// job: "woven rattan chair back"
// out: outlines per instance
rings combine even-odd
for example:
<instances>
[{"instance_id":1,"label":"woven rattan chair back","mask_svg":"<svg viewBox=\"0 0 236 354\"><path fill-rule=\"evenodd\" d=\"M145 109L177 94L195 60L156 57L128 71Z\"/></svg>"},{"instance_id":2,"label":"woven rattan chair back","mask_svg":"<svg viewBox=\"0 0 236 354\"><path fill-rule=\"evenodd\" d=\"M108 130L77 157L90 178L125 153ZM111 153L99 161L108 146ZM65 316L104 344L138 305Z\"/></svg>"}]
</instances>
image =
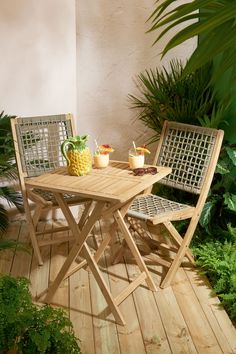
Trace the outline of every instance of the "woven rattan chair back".
<instances>
[{"instance_id":1,"label":"woven rattan chair back","mask_svg":"<svg viewBox=\"0 0 236 354\"><path fill-rule=\"evenodd\" d=\"M37 117L17 118L14 121L15 131L17 139L19 152L19 156L22 168L22 171L25 177L30 177L39 175L65 165L66 162L61 152L60 147L63 141L69 137L74 135L72 120L70 115L64 115L42 116Z\"/></svg>"},{"instance_id":2,"label":"woven rattan chair back","mask_svg":"<svg viewBox=\"0 0 236 354\"><path fill-rule=\"evenodd\" d=\"M50 171L61 166L67 165L61 151L61 145L64 140L71 136L75 135L72 114L62 114L60 115L25 117L17 117L11 120L11 124L20 184L24 203L24 207L29 228L31 241L39 264L43 264L40 247L54 243L68 241L68 236L52 240L39 240L37 236L43 233L37 230L37 225L43 212L49 209L60 208L54 196L50 191L34 190L30 190L26 191L25 184L25 179L30 177L37 176ZM84 199L67 194L65 197L67 203L72 206L84 203ZM68 227L54 227L53 232L68 230ZM32 211L28 200L34 201L35 207Z\"/></svg>"},{"instance_id":3,"label":"woven rattan chair back","mask_svg":"<svg viewBox=\"0 0 236 354\"><path fill-rule=\"evenodd\" d=\"M154 164L161 166L171 167L172 171L169 175L157 182L171 187L196 194L196 205L190 205L163 198L158 195L152 195L150 189L146 190L144 194L137 197L130 207L127 214L130 227L140 235L142 241L149 246L151 237L151 249L154 243L153 235L158 250L164 247L165 251L169 251L169 258L165 260L165 255L161 256L157 254L157 263L161 264L165 267L169 268L162 281L160 286L163 287L170 285L184 257L187 256L190 262L194 263L193 255L189 249L190 243L196 228L210 188L220 151L224 133L220 130L190 125L181 123L165 121L163 127L154 160ZM180 235L173 222L189 219L189 223L184 235ZM163 241L159 242L160 234L158 224L168 232L167 242ZM144 237L146 229L150 230L152 236ZM142 222L145 222L146 228L142 227L138 224L136 219ZM117 258L121 258L122 252L120 252ZM171 245L169 241L173 241Z\"/></svg>"},{"instance_id":4,"label":"woven rattan chair back","mask_svg":"<svg viewBox=\"0 0 236 354\"><path fill-rule=\"evenodd\" d=\"M160 181L160 183L179 189L193 193L200 194L203 186L206 179L213 152L217 141L218 130L179 123L166 121L164 125L160 141L154 163L160 166L167 166L172 168L172 173Z\"/></svg>"}]
</instances>

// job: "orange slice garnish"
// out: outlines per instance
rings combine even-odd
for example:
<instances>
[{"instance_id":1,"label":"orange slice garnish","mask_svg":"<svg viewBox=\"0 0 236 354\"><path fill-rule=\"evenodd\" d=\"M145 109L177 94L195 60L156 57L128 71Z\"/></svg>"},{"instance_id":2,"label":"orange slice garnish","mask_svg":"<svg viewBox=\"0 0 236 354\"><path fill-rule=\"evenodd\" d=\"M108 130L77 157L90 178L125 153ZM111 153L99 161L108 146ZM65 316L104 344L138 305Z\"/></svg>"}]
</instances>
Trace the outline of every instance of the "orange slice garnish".
<instances>
[{"instance_id":1,"label":"orange slice garnish","mask_svg":"<svg viewBox=\"0 0 236 354\"><path fill-rule=\"evenodd\" d=\"M100 153L109 153L114 151L114 150L111 146L107 144L102 144L104 145L100 145L99 148Z\"/></svg>"},{"instance_id":2,"label":"orange slice garnish","mask_svg":"<svg viewBox=\"0 0 236 354\"><path fill-rule=\"evenodd\" d=\"M144 147L140 146L142 147L138 147L135 149L143 154L150 154L151 153L150 150L145 147Z\"/></svg>"}]
</instances>

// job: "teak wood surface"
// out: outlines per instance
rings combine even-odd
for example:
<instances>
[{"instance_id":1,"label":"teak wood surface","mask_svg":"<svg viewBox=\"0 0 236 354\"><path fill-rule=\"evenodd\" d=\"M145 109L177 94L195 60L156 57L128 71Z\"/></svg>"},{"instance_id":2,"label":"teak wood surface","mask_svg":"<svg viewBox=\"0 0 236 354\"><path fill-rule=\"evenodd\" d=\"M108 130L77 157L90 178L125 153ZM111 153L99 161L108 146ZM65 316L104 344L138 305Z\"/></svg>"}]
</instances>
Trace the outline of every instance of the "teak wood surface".
<instances>
[{"instance_id":1,"label":"teak wood surface","mask_svg":"<svg viewBox=\"0 0 236 354\"><path fill-rule=\"evenodd\" d=\"M114 323L113 316L107 316L105 312L107 304L92 273L82 269L65 279L57 291L52 304L65 308L72 322L76 335L80 340L79 344L83 354L236 354L236 331L225 310L220 305L219 299L212 295L212 290L206 278L198 273L197 269L181 267L178 271L173 283L170 287L154 292L150 291L146 286L140 286L119 306L126 321L126 327ZM30 291L34 298L45 289L55 278L74 243L71 242L49 245L42 248L44 261L43 265L39 267L35 254L9 250L1 252L0 263L0 272L10 274L15 277L20 276L28 277L31 283ZM106 249L100 261L104 278L113 294L120 292L139 271L138 267L133 264L123 262L115 265L110 264L110 256L119 244L117 243ZM18 214L11 222L6 235L6 239L13 239L23 242L29 241L28 226L27 222L19 220L23 216ZM99 245L106 237L113 219L97 222L92 233L88 239L88 243L91 247L95 247L95 243ZM39 222L38 229L43 232L42 236L45 240L68 236L68 231L53 234L54 226L64 226L66 221L62 220L53 221L49 220ZM150 266L155 282L159 284L162 271L162 266Z\"/></svg>"},{"instance_id":2,"label":"teak wood surface","mask_svg":"<svg viewBox=\"0 0 236 354\"><path fill-rule=\"evenodd\" d=\"M78 194L82 197L109 202L117 202L124 203L155 183L157 182L171 172L170 168L156 166L158 173L154 175L148 174L141 176L134 176L132 170L130 170L127 162L110 161L109 166L103 169L92 169L91 173L85 176L69 176L66 168L64 167L58 169L53 172L44 174L40 176L31 178L26 181L27 188L39 188L52 191L53 192Z\"/></svg>"},{"instance_id":3,"label":"teak wood surface","mask_svg":"<svg viewBox=\"0 0 236 354\"><path fill-rule=\"evenodd\" d=\"M68 175L67 171L64 167L37 177L30 178L25 184L27 189L36 188L48 190L53 193L61 209L76 240L60 270L55 279L49 288L44 301L50 303L63 280L87 263L95 278L117 323L125 325L125 321L120 311L118 306L145 280L150 290L156 291L157 287L152 279L124 220L125 215L131 202L136 196L171 172L171 168L157 167L158 172L154 175L150 174L146 174L142 176L135 176L126 162L111 161L108 167L104 169L93 169L89 175L80 177ZM111 240L111 233L109 233L93 256L86 242L89 234L99 219L113 216L123 235L141 273L124 289L114 298L103 277L98 266L98 262ZM63 197L63 193L69 193L89 198L95 202L94 208L90 213L85 209L78 224L76 221ZM82 254L86 261L78 265L72 272L70 268L75 259Z\"/></svg>"}]
</instances>

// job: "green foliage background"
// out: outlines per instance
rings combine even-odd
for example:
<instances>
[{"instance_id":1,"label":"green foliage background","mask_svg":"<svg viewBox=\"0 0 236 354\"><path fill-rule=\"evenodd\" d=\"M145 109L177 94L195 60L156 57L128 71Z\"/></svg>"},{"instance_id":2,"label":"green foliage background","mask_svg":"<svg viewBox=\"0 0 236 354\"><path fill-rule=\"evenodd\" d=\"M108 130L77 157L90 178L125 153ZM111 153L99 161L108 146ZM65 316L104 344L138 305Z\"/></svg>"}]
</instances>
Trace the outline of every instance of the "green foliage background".
<instances>
[{"instance_id":1,"label":"green foliage background","mask_svg":"<svg viewBox=\"0 0 236 354\"><path fill-rule=\"evenodd\" d=\"M202 269L209 278L215 292L220 298L232 320L236 321L236 246L235 238L236 232L236 144L229 144L225 139L221 152L217 167L208 198L202 213L199 224L194 236L191 246L196 257L198 266ZM228 127L224 117L228 107L227 101L219 101L211 84L212 72L212 65L203 66L197 69L190 74L183 75L184 69L182 63L172 62L169 71L162 69L147 70L139 75L137 81L140 95L129 95L132 109L136 110L138 118L154 132L151 142L158 140L164 120L175 120L180 122L217 128ZM194 197L189 194L164 187L155 186L154 192L170 199L189 204L194 204ZM186 224L182 222L178 228L184 233Z\"/></svg>"}]
</instances>

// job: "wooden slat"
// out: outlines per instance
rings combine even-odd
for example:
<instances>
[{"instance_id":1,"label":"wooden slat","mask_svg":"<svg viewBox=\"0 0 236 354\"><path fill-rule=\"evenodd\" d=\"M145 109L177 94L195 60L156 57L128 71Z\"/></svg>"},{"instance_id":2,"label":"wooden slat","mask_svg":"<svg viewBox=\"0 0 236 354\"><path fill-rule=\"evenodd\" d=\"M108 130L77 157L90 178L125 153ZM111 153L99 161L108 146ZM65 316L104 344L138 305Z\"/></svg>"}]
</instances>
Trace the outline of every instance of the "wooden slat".
<instances>
[{"instance_id":1,"label":"wooden slat","mask_svg":"<svg viewBox=\"0 0 236 354\"><path fill-rule=\"evenodd\" d=\"M125 327L114 324L114 318L110 311L98 285L91 273L83 268L68 279L69 289L63 281L62 287L58 289L53 300L63 306L69 306L69 314L74 326L75 333L81 340L80 344L83 354L175 354L203 354L213 353L236 354L236 331L225 311L218 306L219 302L218 298L210 296L211 290L205 277L199 277L195 269L179 269L172 287L152 293L145 285L137 288L119 307L126 321ZM14 260L12 252L9 258L5 258L5 253L0 253L0 269L8 273L12 269L14 275L25 276L29 275L32 283L31 287L33 295L38 294L48 283L50 261L52 267L51 272L57 272L60 267L60 263L67 253L66 244L64 244L50 253L51 246L42 247L44 265L39 267L35 257L31 260L31 256L23 252L17 252ZM122 263L115 265L110 264L110 254L118 243L114 243L106 248L105 255L101 258L100 263L104 270L103 275L114 296L120 293L128 284L128 277L133 278L140 273L136 265ZM18 234L23 241L27 236L25 222L11 224L7 237L12 238ZM99 244L106 235L113 220L100 222L101 231L98 222L94 231ZM149 268L156 285L160 284L160 277L163 272L162 266L150 266ZM41 222L39 226L41 231L53 227L50 222ZM92 237L90 236L87 244L92 245ZM51 234L45 234L45 238L49 238Z\"/></svg>"},{"instance_id":2,"label":"wooden slat","mask_svg":"<svg viewBox=\"0 0 236 354\"><path fill-rule=\"evenodd\" d=\"M92 273L90 272L91 299L92 305L93 315L94 338L95 344L95 350L96 354L115 353L120 354L119 343L117 333L117 327L114 322L114 318L111 313L108 317L107 315L111 312L108 308L107 303ZM96 223L94 231L96 235L96 240L100 246L102 240L99 224ZM103 273L103 277L109 287L108 275L105 273ZM103 265L106 265L106 259L102 257L101 261Z\"/></svg>"},{"instance_id":3,"label":"wooden slat","mask_svg":"<svg viewBox=\"0 0 236 354\"><path fill-rule=\"evenodd\" d=\"M51 250L51 259L50 270L49 283L53 281L56 277L59 271L64 263L66 258L68 254L69 248L68 242L66 243L52 245ZM69 304L69 281L70 280L66 279L62 281L62 282L54 295L53 299L52 304L63 307L68 310ZM52 238L63 237L68 236L68 231L64 232L62 232L56 233L52 235ZM58 222L54 222L54 227L62 226L58 223Z\"/></svg>"},{"instance_id":4,"label":"wooden slat","mask_svg":"<svg viewBox=\"0 0 236 354\"><path fill-rule=\"evenodd\" d=\"M93 328L93 324L91 303L90 290L89 274L86 270L82 269L80 271L72 275L69 280L70 286L70 319L73 324L73 328L77 337L81 340L80 344L81 350L83 354L95 354L95 349Z\"/></svg>"},{"instance_id":5,"label":"wooden slat","mask_svg":"<svg viewBox=\"0 0 236 354\"><path fill-rule=\"evenodd\" d=\"M137 314L139 321L145 347L147 354L168 354L172 353L162 322L159 311L156 305L154 293L150 291L145 287L141 286L135 290L133 295ZM138 267L134 265L128 264L127 269L130 279L133 279L139 272Z\"/></svg>"},{"instance_id":6,"label":"wooden slat","mask_svg":"<svg viewBox=\"0 0 236 354\"><path fill-rule=\"evenodd\" d=\"M165 332L171 349L174 354L194 354L198 353L196 349L190 334L188 327L188 323L183 317L181 308L177 302L172 287L165 288L167 289L162 289L154 294L155 300L159 311L163 326ZM153 266L149 268L152 269L151 273L155 282L160 285L160 280L163 273L163 267L159 266Z\"/></svg>"},{"instance_id":7,"label":"wooden slat","mask_svg":"<svg viewBox=\"0 0 236 354\"><path fill-rule=\"evenodd\" d=\"M128 200L141 192L146 188L153 184L171 172L171 168L158 167L158 173L154 175L148 174L141 176L134 176L128 167L127 163L120 163L122 174L119 173L120 169L116 167L117 163L110 162L109 168L98 170L100 169L93 169L89 175L79 177L75 176L68 176L66 168L60 168L52 173L48 173L37 177L31 178L26 181L27 186L31 188L41 188L52 191L58 192L79 194L82 197L86 197L98 200L104 200L112 202L124 202Z\"/></svg>"},{"instance_id":8,"label":"wooden slat","mask_svg":"<svg viewBox=\"0 0 236 354\"><path fill-rule=\"evenodd\" d=\"M141 331L139 324L138 319L135 314L136 312L132 294L131 293L119 307L126 321L126 325L124 326L117 325L117 329L120 347L120 352L123 354L142 354L146 353ZM126 268L124 264L116 264L118 265L108 267L109 279L111 290L114 295L121 293L129 284L128 280L128 276ZM104 238L109 229L109 225L105 224L107 223L102 220L101 226Z\"/></svg>"},{"instance_id":9,"label":"wooden slat","mask_svg":"<svg viewBox=\"0 0 236 354\"><path fill-rule=\"evenodd\" d=\"M11 275L16 276L23 276L29 278L30 272L32 253L29 254L25 252L16 252L14 257L11 271ZM28 226L26 222L22 222L19 236L18 240L22 242L27 242L29 241L29 237Z\"/></svg>"},{"instance_id":10,"label":"wooden slat","mask_svg":"<svg viewBox=\"0 0 236 354\"><path fill-rule=\"evenodd\" d=\"M219 299L215 296L211 296L208 292L212 290L211 289L208 279L204 276L198 273L191 268L185 268L185 272L190 283L207 318L212 329L223 352L224 353L236 353L236 330L224 309L220 305Z\"/></svg>"},{"instance_id":11,"label":"wooden slat","mask_svg":"<svg viewBox=\"0 0 236 354\"><path fill-rule=\"evenodd\" d=\"M223 353L221 349L213 331L203 310L182 268L180 268L177 274L172 286L175 296L180 307L181 311L186 323L188 323L188 328L195 346L199 353L214 354L218 354Z\"/></svg>"},{"instance_id":12,"label":"wooden slat","mask_svg":"<svg viewBox=\"0 0 236 354\"><path fill-rule=\"evenodd\" d=\"M5 272L6 274L10 273L13 262L13 261L15 254L15 250L3 250L5 251L1 251L0 258L0 273L4 274ZM18 240L20 232L21 227L21 223L17 222L12 222L9 226L7 233L6 239Z\"/></svg>"},{"instance_id":13,"label":"wooden slat","mask_svg":"<svg viewBox=\"0 0 236 354\"><path fill-rule=\"evenodd\" d=\"M39 267L37 258L33 255L30 274L31 287L30 287L33 298L37 298L38 295L42 293L45 289L47 289L49 282L49 270L50 266L51 248L50 246L49 246L41 248L41 252L44 262L42 266L40 266ZM52 223L50 222L41 221L37 226L37 230L42 231L40 232L46 231L43 238L45 240L51 240L52 236L49 232L52 231Z\"/></svg>"}]
</instances>

